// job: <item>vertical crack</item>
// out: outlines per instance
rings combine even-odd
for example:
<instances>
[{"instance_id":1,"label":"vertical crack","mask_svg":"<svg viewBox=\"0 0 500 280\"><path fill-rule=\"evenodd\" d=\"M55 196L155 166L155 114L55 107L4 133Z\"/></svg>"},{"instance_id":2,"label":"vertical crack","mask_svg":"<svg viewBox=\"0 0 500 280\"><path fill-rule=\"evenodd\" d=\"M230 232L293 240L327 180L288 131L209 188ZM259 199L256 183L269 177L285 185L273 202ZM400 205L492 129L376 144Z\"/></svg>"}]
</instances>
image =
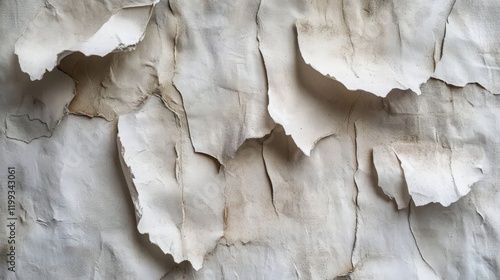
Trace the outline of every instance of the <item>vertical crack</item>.
<instances>
[{"instance_id":1,"label":"vertical crack","mask_svg":"<svg viewBox=\"0 0 500 280\"><path fill-rule=\"evenodd\" d=\"M355 265L353 260L354 256L354 254L357 242L358 227L359 219L359 206L358 201L359 191L359 187L356 180L356 173L358 172L359 166L358 155L357 134L357 128L355 122L353 122L354 136L354 144L355 166L355 171L353 179L356 192L354 199L355 206L356 212L355 223L354 238L351 254L351 259L352 271L354 271Z\"/></svg>"},{"instance_id":2,"label":"vertical crack","mask_svg":"<svg viewBox=\"0 0 500 280\"><path fill-rule=\"evenodd\" d=\"M180 187L181 191L182 224L180 230L181 231L182 249L183 259L187 254L184 240L185 236L185 223L186 219L185 202L185 189L183 173L184 139L186 135L185 130L188 129L183 121L188 121L182 109L175 106L175 109L161 94L161 98L164 104L175 116L176 122L176 126L179 136L174 147L176 154L175 171L176 179ZM179 25L170 1L169 0L168 7L176 20L176 30L173 47L173 56L174 66L173 64L174 72L171 81L176 91L178 91L173 82L177 61L177 46L179 34ZM189 137L188 133L187 137Z\"/></svg>"},{"instance_id":3,"label":"vertical crack","mask_svg":"<svg viewBox=\"0 0 500 280\"><path fill-rule=\"evenodd\" d=\"M271 200L274 210L274 211L278 218L280 217L275 204L275 196L273 184L270 176L266 161L264 155L264 144L262 148L262 153L261 153L264 164L265 172L270 186L271 196Z\"/></svg>"},{"instance_id":4,"label":"vertical crack","mask_svg":"<svg viewBox=\"0 0 500 280\"><path fill-rule=\"evenodd\" d=\"M185 236L184 234L185 230L186 213L185 208L184 186L182 164L182 159L183 155L182 148L182 134L180 137L180 146L178 141L174 147L177 157L175 163L175 171L176 179L180 187L181 191L181 198L182 220L181 227L180 232L181 230L182 249L183 259L186 255L184 243L185 244L184 240Z\"/></svg>"},{"instance_id":5,"label":"vertical crack","mask_svg":"<svg viewBox=\"0 0 500 280\"><path fill-rule=\"evenodd\" d=\"M417 240L411 226L411 220L410 218L412 206L412 200L411 198L408 207L408 215L407 217L409 229L411 233L415 245L420 256L423 261L433 272L437 277L437 274L433 267L427 262L419 248Z\"/></svg>"},{"instance_id":6,"label":"vertical crack","mask_svg":"<svg viewBox=\"0 0 500 280\"><path fill-rule=\"evenodd\" d=\"M173 66L174 70L174 74L175 76L177 65L177 47L179 35L179 25L176 19L176 32L174 40L173 53L173 57L174 64ZM174 17L174 18L178 19L177 18L175 15L174 10L172 7L171 1L169 1L168 5L171 12ZM173 81L173 76L172 79Z\"/></svg>"},{"instance_id":7,"label":"vertical crack","mask_svg":"<svg viewBox=\"0 0 500 280\"><path fill-rule=\"evenodd\" d=\"M256 14L256 36L257 44L262 63L263 68L264 72L264 76L266 81L266 90L268 99L267 102L267 107L269 104L269 81L268 74L265 61L264 56L261 49L261 41L260 34L259 29L260 31L260 25L259 14L261 6L263 0L260 0L259 3Z\"/></svg>"},{"instance_id":8,"label":"vertical crack","mask_svg":"<svg viewBox=\"0 0 500 280\"><path fill-rule=\"evenodd\" d=\"M351 32L351 28L346 18L345 6L345 2L346 1L342 0L342 4L341 2L342 8L342 18L345 26L348 32L349 36L349 40L352 50L351 60L349 63L350 68L352 72L356 77L356 78L360 78L359 77L353 66L353 59L355 55L356 51L355 47L353 43L352 36L353 32Z\"/></svg>"},{"instance_id":9,"label":"vertical crack","mask_svg":"<svg viewBox=\"0 0 500 280\"><path fill-rule=\"evenodd\" d=\"M438 58L434 57L435 61L435 66L440 62L443 56L445 43L445 40L447 32L447 28L449 17L456 3L456 0L453 0L449 11L446 17L446 19L444 23L444 27L442 39L439 48ZM436 49L437 45L435 48Z\"/></svg>"}]
</instances>

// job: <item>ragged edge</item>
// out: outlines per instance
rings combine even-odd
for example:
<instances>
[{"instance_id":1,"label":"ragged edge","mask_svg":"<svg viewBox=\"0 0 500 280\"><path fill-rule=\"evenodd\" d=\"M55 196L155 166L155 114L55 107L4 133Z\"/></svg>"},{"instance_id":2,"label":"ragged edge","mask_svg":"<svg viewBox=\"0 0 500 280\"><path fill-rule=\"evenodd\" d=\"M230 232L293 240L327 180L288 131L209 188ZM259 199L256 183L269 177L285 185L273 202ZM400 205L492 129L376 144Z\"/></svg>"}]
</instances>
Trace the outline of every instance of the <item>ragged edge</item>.
<instances>
[{"instance_id":1,"label":"ragged edge","mask_svg":"<svg viewBox=\"0 0 500 280\"><path fill-rule=\"evenodd\" d=\"M172 85L179 94L182 103L183 117L185 117L186 124L189 137L191 144L195 152L201 154L208 156L215 159L222 167L223 163L223 159L219 158L214 155L200 151L196 146L192 139L189 127L189 119L187 115L183 98L182 92L178 87L174 81L174 79L177 74L177 63L178 58L177 57L179 38L179 23L178 14L175 8L172 5L170 0L168 4L170 10L172 14L176 20L176 32L174 40L173 49L174 56L173 59L174 62L173 69L174 67L173 76L171 80ZM166 106L169 107L171 106ZM173 113L176 114L178 113Z\"/></svg>"},{"instance_id":2,"label":"ragged edge","mask_svg":"<svg viewBox=\"0 0 500 280\"><path fill-rule=\"evenodd\" d=\"M268 119L272 123L268 130L257 135L252 135L250 136L246 135L242 138L239 138L235 144L236 148L228 152L219 153L203 147L191 137L190 138L191 143L196 153L208 156L214 159L223 167L228 160L234 159L238 150L246 140L253 139L260 139L268 136L276 125L272 117ZM175 78L182 75L177 71L178 55L177 57L178 50L179 38L181 33L179 27L180 13L174 4L170 1L169 4L169 9L177 22L176 29L176 34L174 42L174 68L172 80L172 85L180 94L182 101L183 99L183 94L187 91L182 90L178 78L177 83ZM260 1L255 15L256 23L256 39L263 69L266 87L266 92L268 92L269 84L266 66L260 47L259 40L259 22L258 13L260 9L261 1ZM183 109L186 115L187 129L190 130L190 114L186 108L183 101ZM238 98L240 98L240 93L247 93L243 91L238 91L215 84L214 85L226 90L232 91L238 94ZM267 98L266 102L269 103L269 99ZM244 127L247 124L243 123ZM204 81L201 78L200 81Z\"/></svg>"},{"instance_id":3,"label":"ragged edge","mask_svg":"<svg viewBox=\"0 0 500 280\"><path fill-rule=\"evenodd\" d=\"M381 163L377 163L378 148L380 147L374 147L372 151L373 157L373 166L378 178L377 186L381 188L384 194L396 204L398 211L407 207L410 199L411 199L411 195L409 193L407 184L404 175L404 171L401 165L401 161L392 147L389 149L386 147L386 152L392 153L392 154L397 161L397 163L404 186L399 191L402 193L397 193L398 190L391 190L396 192L392 193L389 186L383 185L383 183L379 180L382 175L380 168Z\"/></svg>"},{"instance_id":4,"label":"ragged edge","mask_svg":"<svg viewBox=\"0 0 500 280\"><path fill-rule=\"evenodd\" d=\"M215 156L205 153L198 151L192 140L190 131L189 120L187 116L183 97L180 90L174 82L174 78L177 72L177 47L179 39L179 26L178 19L174 11L176 10L172 6L170 0L168 3L168 7L170 11L174 17L176 22L176 32L174 40L173 49L173 63L174 61L173 70L174 68L173 75L169 81L174 89L179 98L180 104L175 101L174 99L169 97L167 101L164 95L158 94L156 96L160 97L165 106L175 115L177 122L177 126L181 133L187 137L193 149L196 153L204 155L209 157L213 159L218 162L219 167L219 171L224 167L223 162Z\"/></svg>"},{"instance_id":5,"label":"ragged edge","mask_svg":"<svg viewBox=\"0 0 500 280\"><path fill-rule=\"evenodd\" d=\"M420 206L424 206L430 203L437 203L437 201L434 201L423 204L416 204L414 200L414 198L420 197L431 198L425 194L414 191L411 191L408 185L405 169L405 162L401 156L395 151L393 147L391 147L392 150L396 156L402 170L403 176L407 186L407 190L410 196L410 200L408 205L410 206L412 201L417 207ZM450 205L445 205L445 207L449 206Z\"/></svg>"},{"instance_id":6,"label":"ragged edge","mask_svg":"<svg viewBox=\"0 0 500 280\"><path fill-rule=\"evenodd\" d=\"M448 170L452 185L453 185L456 196L453 199L445 200L438 196L427 193L424 193L411 188L407 179L407 172L410 165L403 155L397 153L393 147L392 149L396 156L403 171L403 175L406 183L408 194L416 207L424 206L431 203L438 203L445 207L448 207L469 194L472 189L472 186L484 177L484 171L482 165L484 161L484 152L480 150L480 157L475 165L468 168L477 169L481 174L466 184L466 189L463 193L458 187L459 181L458 183L455 177L454 164L454 159L453 154L457 151L453 148L441 145L441 148L449 150L449 155ZM420 200L425 198L425 201Z\"/></svg>"},{"instance_id":7,"label":"ragged edge","mask_svg":"<svg viewBox=\"0 0 500 280\"><path fill-rule=\"evenodd\" d=\"M186 255L183 249L182 257L177 256L170 252L166 251L156 242L152 240L150 235L148 232L144 232L139 228L139 224L142 218L143 211L142 210L142 206L140 202L139 195L137 188L134 182L135 177L131 167L127 162L126 155L126 149L122 144L120 132L120 123L121 117L119 117L117 124L118 128L117 139L117 146L120 163L123 175L127 184L128 189L130 193L134 207L135 216L136 216L137 229L139 233L147 235L150 243L158 247L164 254L168 254L172 256L174 260L174 262L179 264L185 261L192 265L191 261L186 258ZM184 225L184 206L183 204L183 227ZM198 267L193 267L197 270L201 269L201 265ZM177 166L177 158L176 160L176 168ZM180 229L182 235L182 230ZM174 174L177 176L177 173Z\"/></svg>"},{"instance_id":8,"label":"ragged edge","mask_svg":"<svg viewBox=\"0 0 500 280\"><path fill-rule=\"evenodd\" d=\"M396 81L400 86L394 86L390 89L375 91L363 88L362 86L349 86L345 84L340 80L328 73L319 69L315 64L310 62L303 51L303 46L300 39L302 33L301 30L303 26L311 26L306 19L300 19L295 22L295 27L296 27L300 53L306 64L310 65L315 70L326 77L340 82L350 90L363 90L371 93L377 96L386 97L388 93L394 89L406 90L410 90L419 95L421 95L420 86L428 82L430 78L434 78L436 67L441 60L443 56L447 27L448 23L448 19L456 3L456 0L446 0L448 1L445 19L443 22L443 32L436 37L435 38L434 47L432 50L432 59L433 67L432 71L428 74L428 78L419 82L417 87L405 86L399 81ZM346 20L344 5L345 1L342 1L342 17L345 27L348 29L350 44L353 51L355 50L350 34L352 33L349 24ZM360 78L352 67L351 68L352 73L358 78ZM463 88L466 84L456 85Z\"/></svg>"},{"instance_id":9,"label":"ragged edge","mask_svg":"<svg viewBox=\"0 0 500 280\"><path fill-rule=\"evenodd\" d=\"M135 178L131 168L126 162L125 157L125 148L122 144L120 133L119 125L120 119L118 119L117 126L118 126L117 141L117 146L120 163L125 180L128 188L131 195L132 201L134 205L136 219L137 225L142 217L142 208L139 201L139 195L134 183L133 180Z\"/></svg>"},{"instance_id":10,"label":"ragged edge","mask_svg":"<svg viewBox=\"0 0 500 280\"><path fill-rule=\"evenodd\" d=\"M282 125L285 135L289 136L293 138L293 137L289 131L288 132L284 124L276 114L274 114L270 107L269 100L270 85L269 80L268 71L266 65L266 60L261 47L262 39L260 32L260 27L262 24L261 19L259 16L261 8L262 2L265 0L261 0L258 7L256 16L257 38L258 49L261 56L266 79L267 83L267 90L268 104L267 106L268 112L271 118L275 123L275 126L271 130L271 131L268 135L272 133L272 132L277 126L277 124ZM302 147L302 145L297 145L300 150L307 156L310 156L311 151L313 150L315 146L321 139L325 138L334 134L335 133L331 132L319 137L314 142L311 147Z\"/></svg>"},{"instance_id":11,"label":"ragged edge","mask_svg":"<svg viewBox=\"0 0 500 280\"><path fill-rule=\"evenodd\" d=\"M65 50L61 52L57 55L58 59L56 60L58 65L62 59L69 54L76 51L80 52L86 56L96 55L97 56L104 57L110 53L117 52L126 52L135 50L137 44L141 42L144 38L148 24L150 20L155 7L156 3L151 5L141 6L134 6L124 7L116 11L110 18L110 19L122 11L132 9L149 7L149 11L148 15L147 20L145 20L141 27L141 31L142 31L140 35L135 42L126 45L120 42L111 52L104 53L98 54L100 53L87 53L83 51L79 50ZM91 40L102 28L109 20L100 28L88 39Z\"/></svg>"},{"instance_id":12,"label":"ragged edge","mask_svg":"<svg viewBox=\"0 0 500 280\"><path fill-rule=\"evenodd\" d=\"M300 19L295 22L295 29L296 29L299 52L305 63L310 66L316 71L325 77L339 82L346 87L349 91L358 91L360 90L368 92L376 96L385 97L392 89L387 90L383 91L377 92L361 87L353 87L349 85L344 83L340 80L333 76L328 73L324 72L317 68L315 64L310 62L308 58L304 54L303 46L302 46L300 37L301 37L300 27L305 24L305 21ZM353 51L355 46L353 45L351 37L349 37ZM354 75L359 78L354 69L351 69ZM409 89L407 88L401 88L404 89ZM344 10L343 13L344 15Z\"/></svg>"},{"instance_id":13,"label":"ragged edge","mask_svg":"<svg viewBox=\"0 0 500 280\"><path fill-rule=\"evenodd\" d=\"M135 103L129 111L121 112L112 111L112 114L103 113L101 107L99 106L95 107L91 106L95 112L90 112L93 110L75 109L74 108L70 109L75 102L77 102L80 91L77 85L79 81L77 77L73 77L68 71L59 65L56 68L71 78L75 82L74 96L68 103L65 108L66 114L69 114L77 116L82 116L90 118L98 117L110 122L116 120L120 115L137 111L147 100L152 95L156 95L160 89L159 85L153 91L146 91L146 94L135 100L134 101ZM145 44L147 42L142 42L146 35L149 24L152 22L157 25L153 16L152 16L157 6L151 5L149 12L148 19L145 23L142 29L142 34L140 40L134 45L134 49L128 50L132 52L139 43ZM156 74L154 82L157 86L159 83L159 76L157 67L156 70ZM131 6L122 8L122 10L138 7L146 7L144 6ZM100 57L104 57L112 54L110 53L125 52L124 51L117 50ZM100 95L98 101L100 105L104 97ZM111 67L108 74L106 75L113 75ZM101 89L104 87L101 80ZM85 53L84 56L89 57Z\"/></svg>"},{"instance_id":14,"label":"ragged edge","mask_svg":"<svg viewBox=\"0 0 500 280\"><path fill-rule=\"evenodd\" d=\"M56 68L63 58L74 52L80 52L86 56L97 55L102 57L112 52L123 51L129 51L134 50L136 45L143 40L145 33L146 28L149 21L153 12L153 8L160 0L156 0L150 5L132 5L126 6L113 12L108 19L93 35L88 38L91 39L95 34L101 30L101 29L111 18L122 10L146 7L150 6L150 12L149 10L148 20L144 21L147 23L142 27L142 32L140 37L138 38L137 42L127 45L119 44L110 52L103 54L86 53L82 51L78 50L78 48L73 49L63 50L57 53L52 65L43 67L38 75L30 72L26 67L21 58L23 54L20 52L18 47L21 40L23 40L33 21L35 21L40 14L44 12L42 7L35 17L30 23L27 28L17 40L16 40L14 53L18 56L18 59L22 72L27 73L32 81L37 80L41 80L47 71L49 72ZM53 6L49 3L48 5Z\"/></svg>"},{"instance_id":15,"label":"ragged edge","mask_svg":"<svg viewBox=\"0 0 500 280\"><path fill-rule=\"evenodd\" d=\"M182 239L184 239L185 226L186 216L186 211L184 193L184 185L183 164L184 150L183 146L189 138L189 144L194 149L190 140L189 128L187 124L187 118L184 109L183 104L178 104L171 100L167 100L162 94L153 94L162 100L163 105L175 116L177 131L178 129L179 136L174 147L176 155L174 172L176 180L181 189L182 222L180 230ZM226 244L220 240L224 240L224 231L228 210L226 206L226 185L224 185L224 202L223 225L223 231L217 242L213 246L213 248L205 253L204 258L208 255L213 254L219 244ZM197 264L186 258L179 261L175 260L178 263L185 261L191 264L191 265L196 271L201 270L204 260ZM219 174L223 171L224 167L223 165L219 164ZM201 153L198 154L207 156L217 162L212 156ZM188 256L183 245L183 256ZM174 85L177 94L182 98L181 94L177 90ZM182 244L187 243L182 240ZM170 102L176 103L174 105Z\"/></svg>"},{"instance_id":16,"label":"ragged edge","mask_svg":"<svg viewBox=\"0 0 500 280\"><path fill-rule=\"evenodd\" d=\"M175 116L176 128L179 135L174 148L175 148L176 157L175 162L175 178L181 189L182 209L182 219L181 232L184 232L186 214L184 192L184 176L183 171L184 145L190 145L194 152L196 151L190 136L191 134L189 128L188 119L185 112L184 101L181 93L173 81L177 67L177 46L179 39L179 24L171 2L169 1L166 7L169 9L175 20L175 35L173 39L173 75L169 77L167 82L172 85L173 91L169 94L162 94L165 89L160 87L151 95L156 96L161 99L164 106ZM204 259L208 255L213 254L219 244L220 240L224 238L222 230L222 234L211 250L205 252ZM199 264L194 264L188 259L180 260L188 263L197 271L202 268L203 258ZM224 208L223 222L225 222L225 218L227 215L227 208ZM219 165L219 173L223 167L218 161ZM209 155L203 154L213 159L215 159ZM185 238L182 233L180 238ZM187 255L184 251L182 255L186 256ZM180 263L177 259L176 263Z\"/></svg>"},{"instance_id":17,"label":"ragged edge","mask_svg":"<svg viewBox=\"0 0 500 280\"><path fill-rule=\"evenodd\" d=\"M221 166L223 166L223 159L219 158L215 155L210 154L202 151L196 146L191 136L189 128L190 127L185 106L183 97L182 92L178 86L175 82L175 76L178 74L177 69L178 57L177 57L179 38L180 31L179 30L179 19L178 12L172 5L171 1L169 1L168 6L172 14L176 20L176 32L174 40L173 49L174 56L173 59L174 63L173 68L174 68L173 75L171 81L172 85L179 94L182 104L183 116L185 119L190 141L193 148L196 153L203 154L210 157L215 159L219 164Z\"/></svg>"}]
</instances>

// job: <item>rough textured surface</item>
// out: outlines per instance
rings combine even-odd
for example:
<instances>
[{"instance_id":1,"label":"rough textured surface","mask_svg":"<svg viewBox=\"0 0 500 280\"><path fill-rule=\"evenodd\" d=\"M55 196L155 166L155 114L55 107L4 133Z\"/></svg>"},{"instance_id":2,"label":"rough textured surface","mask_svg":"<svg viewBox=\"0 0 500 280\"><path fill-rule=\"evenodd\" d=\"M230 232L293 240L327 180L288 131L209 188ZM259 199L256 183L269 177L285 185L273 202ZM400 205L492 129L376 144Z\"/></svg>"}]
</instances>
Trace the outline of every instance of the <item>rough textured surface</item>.
<instances>
[{"instance_id":1,"label":"rough textured surface","mask_svg":"<svg viewBox=\"0 0 500 280\"><path fill-rule=\"evenodd\" d=\"M395 199L399 209L408 204L410 196L417 206L423 205L434 202L447 206L456 201L470 191L470 186L479 180L483 175L482 169L484 153L478 146L451 147L443 146L433 142L421 143L394 143L390 146L381 148L375 147L373 151L374 162L379 180L379 184L387 195Z\"/></svg>"},{"instance_id":2,"label":"rough textured surface","mask_svg":"<svg viewBox=\"0 0 500 280\"><path fill-rule=\"evenodd\" d=\"M0 225L0 279L420 279L496 279L500 272L500 191L500 115L499 4L495 1L388 1L264 0L58 1L0 1ZM15 221L15 231L8 227L10 221Z\"/></svg>"},{"instance_id":3,"label":"rough textured surface","mask_svg":"<svg viewBox=\"0 0 500 280\"><path fill-rule=\"evenodd\" d=\"M176 39L175 68L174 85L181 92L188 120L193 145L196 151L216 157L222 164L228 157L233 157L240 146L246 139L263 137L272 130L273 123L266 109L267 99L267 89L265 71L258 47L256 19L259 1L237 1L231 2L209 1L174 1L170 2L174 14L178 22L178 31Z\"/></svg>"},{"instance_id":4,"label":"rough textured surface","mask_svg":"<svg viewBox=\"0 0 500 280\"><path fill-rule=\"evenodd\" d=\"M484 1L456 0L452 10L446 22L445 31L445 35L443 41L441 60L437 63L434 77L456 86L463 86L469 83L478 83L494 94L500 94L500 70L498 66L500 62L500 54L498 50L498 46L500 42L499 16L500 8L497 1L493 0Z\"/></svg>"},{"instance_id":5,"label":"rough textured surface","mask_svg":"<svg viewBox=\"0 0 500 280\"><path fill-rule=\"evenodd\" d=\"M30 75L31 80L37 80L42 78L46 70L50 71L67 55L74 52L80 52L86 55L105 55L117 49L122 50L132 47L142 39L153 5L156 1L96 1L88 2L56 1L45 2L45 6L41 8L36 16L30 23L27 29L16 43L15 52L18 56L21 69ZM37 48L37 52L31 51Z\"/></svg>"},{"instance_id":6,"label":"rough textured surface","mask_svg":"<svg viewBox=\"0 0 500 280\"><path fill-rule=\"evenodd\" d=\"M5 132L7 137L11 139L16 139L24 142L29 144L33 140L37 138L44 137L50 137L51 133L46 124L41 121L37 119L30 119L28 115L9 115L5 121Z\"/></svg>"},{"instance_id":7,"label":"rough textured surface","mask_svg":"<svg viewBox=\"0 0 500 280\"><path fill-rule=\"evenodd\" d=\"M139 233L148 233L150 241L157 245L166 253L171 254L177 263L188 259L196 270L201 268L203 257L216 246L217 241L223 234L224 197L223 195L224 181L218 172L218 168L213 159L194 152L186 136L185 129L176 117L157 97L151 97L138 112L120 117L118 124L118 147L120 151L120 158L135 207Z\"/></svg>"},{"instance_id":8,"label":"rough textured surface","mask_svg":"<svg viewBox=\"0 0 500 280\"><path fill-rule=\"evenodd\" d=\"M354 90L361 89L384 97L394 88L412 90L420 94L420 85L428 80L440 58L445 28L445 23L455 1L451 0L430 2L416 1L410 2L402 0L382 1L332 1L318 0L312 2L317 8L303 19L297 21L298 42L304 60L322 74L340 81L349 89Z\"/></svg>"}]
</instances>

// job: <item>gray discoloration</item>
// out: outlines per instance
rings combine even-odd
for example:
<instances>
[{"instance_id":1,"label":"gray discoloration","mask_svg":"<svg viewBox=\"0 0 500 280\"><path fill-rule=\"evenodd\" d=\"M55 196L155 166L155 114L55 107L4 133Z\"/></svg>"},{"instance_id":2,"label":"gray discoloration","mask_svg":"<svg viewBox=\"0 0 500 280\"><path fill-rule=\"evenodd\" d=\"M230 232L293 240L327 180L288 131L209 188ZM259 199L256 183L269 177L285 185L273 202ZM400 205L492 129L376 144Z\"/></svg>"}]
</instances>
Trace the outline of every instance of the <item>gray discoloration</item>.
<instances>
[{"instance_id":1,"label":"gray discoloration","mask_svg":"<svg viewBox=\"0 0 500 280\"><path fill-rule=\"evenodd\" d=\"M46 123L38 119L32 119L27 115L8 115L5 120L5 133L7 138L13 139L17 140L22 141L28 144L32 141L39 138L44 137L51 137L52 133L49 129Z\"/></svg>"}]
</instances>

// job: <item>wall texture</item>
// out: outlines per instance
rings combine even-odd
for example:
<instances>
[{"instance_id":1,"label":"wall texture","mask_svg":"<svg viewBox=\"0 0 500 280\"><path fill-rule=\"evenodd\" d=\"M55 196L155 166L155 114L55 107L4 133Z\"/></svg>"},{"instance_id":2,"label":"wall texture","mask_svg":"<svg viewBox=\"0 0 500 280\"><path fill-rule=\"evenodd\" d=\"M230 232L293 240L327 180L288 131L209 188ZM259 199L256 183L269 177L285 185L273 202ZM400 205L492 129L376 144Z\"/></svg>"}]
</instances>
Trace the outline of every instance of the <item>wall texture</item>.
<instances>
[{"instance_id":1,"label":"wall texture","mask_svg":"<svg viewBox=\"0 0 500 280\"><path fill-rule=\"evenodd\" d=\"M500 142L500 5L496 0L407 1L403 0L98 0L82 1L54 0L0 1L0 227L0 279L430 279L498 279L500 275Z\"/></svg>"}]
</instances>

